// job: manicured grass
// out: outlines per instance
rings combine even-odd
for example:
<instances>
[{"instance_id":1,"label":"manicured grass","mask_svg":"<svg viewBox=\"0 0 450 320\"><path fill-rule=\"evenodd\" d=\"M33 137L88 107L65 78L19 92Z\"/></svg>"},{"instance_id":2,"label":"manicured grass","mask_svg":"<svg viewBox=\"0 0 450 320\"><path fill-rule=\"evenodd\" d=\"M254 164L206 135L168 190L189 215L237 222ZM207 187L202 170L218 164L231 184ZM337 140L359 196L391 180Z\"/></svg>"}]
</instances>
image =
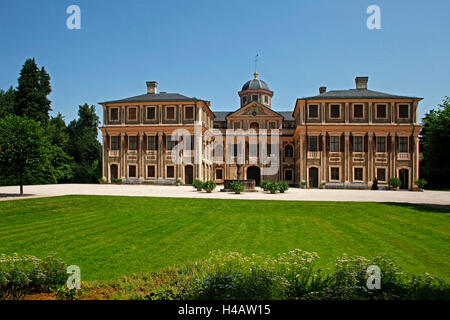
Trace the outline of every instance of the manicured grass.
<instances>
[{"instance_id":1,"label":"manicured grass","mask_svg":"<svg viewBox=\"0 0 450 320\"><path fill-rule=\"evenodd\" d=\"M420 206L408 205L367 203L221 200L98 196L65 196L61 197L0 202L0 253L10 253L30 254L41 258L51 254L63 259L66 263L80 265L83 280L114 279L127 274L150 271L206 257L211 250L236 251L246 254L277 254L297 248L319 252L321 265L325 266L333 263L336 257L344 253L371 258L379 254L385 254L406 272L422 273L427 272L450 281L450 212Z\"/></svg>"}]
</instances>

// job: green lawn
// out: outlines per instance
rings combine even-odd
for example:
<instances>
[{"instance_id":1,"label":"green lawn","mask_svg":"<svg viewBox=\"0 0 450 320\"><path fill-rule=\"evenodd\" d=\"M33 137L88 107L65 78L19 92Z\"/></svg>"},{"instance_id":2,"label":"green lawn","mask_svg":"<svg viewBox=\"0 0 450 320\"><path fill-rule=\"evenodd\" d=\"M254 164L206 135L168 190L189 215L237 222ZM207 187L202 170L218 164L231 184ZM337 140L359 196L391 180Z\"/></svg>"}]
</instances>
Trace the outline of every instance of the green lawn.
<instances>
[{"instance_id":1,"label":"green lawn","mask_svg":"<svg viewBox=\"0 0 450 320\"><path fill-rule=\"evenodd\" d=\"M236 251L246 254L277 254L296 248L318 252L322 266L332 263L336 257L345 253L370 257L380 254L385 254L405 271L417 273L429 272L450 281L450 212L420 206L370 203L217 200L193 199L95 196L66 196L60 197L0 202L0 253L10 253L30 254L41 258L51 254L61 258L67 263L80 265L83 280L114 279L126 274L149 271L206 257L211 250Z\"/></svg>"}]
</instances>

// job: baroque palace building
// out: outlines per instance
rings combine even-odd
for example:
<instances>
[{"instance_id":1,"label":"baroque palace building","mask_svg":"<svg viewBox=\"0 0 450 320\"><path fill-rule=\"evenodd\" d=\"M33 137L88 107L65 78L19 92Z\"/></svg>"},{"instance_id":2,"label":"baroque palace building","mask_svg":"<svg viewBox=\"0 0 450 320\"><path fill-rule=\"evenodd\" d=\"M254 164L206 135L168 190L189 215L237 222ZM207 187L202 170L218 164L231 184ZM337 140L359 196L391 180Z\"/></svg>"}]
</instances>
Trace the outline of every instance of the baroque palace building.
<instances>
[{"instance_id":1,"label":"baroque palace building","mask_svg":"<svg viewBox=\"0 0 450 320\"><path fill-rule=\"evenodd\" d=\"M99 103L103 106L103 179L108 182L113 182L117 179L131 183L170 183L178 180L185 184L191 184L193 179L214 180L218 183L233 179L255 179L258 183L263 179L285 181L294 186L304 185L309 188L317 188L324 185L328 188L370 188L376 177L379 187L387 186L389 178L396 177L402 181L402 188L412 190L417 188L414 183L419 177L419 132L418 105L421 98L395 95L367 89L368 77L355 77L356 89L326 91L326 87L320 87L318 95L297 99L293 111L276 111L272 109L272 98L274 94L265 81L259 80L256 71L253 79L245 83L239 92L240 106L237 110L226 112L213 112L209 101L189 97L176 93L157 92L157 82L147 82L147 93L139 96ZM260 152L250 152L254 147L251 139L247 137L244 144L229 144L224 142L220 148L215 147L212 156L202 152L212 143L199 134L194 134L196 126L203 133L213 128L224 133L229 129L242 129L267 130L269 137L272 130L279 129L279 143L272 146L270 137L265 151L269 155L274 154L273 146L279 148L279 167L276 172L266 176L264 162L259 158ZM174 163L170 154L178 142L172 141L171 136L176 129L185 129L192 137L189 148L194 150L194 145L201 146L197 152L197 161L193 161L193 152L187 154L191 161ZM228 152L236 156L238 147L243 149L244 159L240 164L215 161L225 158Z\"/></svg>"}]
</instances>

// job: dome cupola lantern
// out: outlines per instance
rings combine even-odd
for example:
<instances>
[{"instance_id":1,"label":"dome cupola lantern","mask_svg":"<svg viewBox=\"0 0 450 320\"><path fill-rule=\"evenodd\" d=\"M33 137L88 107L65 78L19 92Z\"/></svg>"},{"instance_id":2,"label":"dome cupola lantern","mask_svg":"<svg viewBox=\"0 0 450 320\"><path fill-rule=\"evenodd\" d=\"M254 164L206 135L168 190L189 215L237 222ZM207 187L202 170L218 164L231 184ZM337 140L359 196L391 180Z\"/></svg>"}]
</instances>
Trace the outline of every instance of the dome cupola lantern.
<instances>
[{"instance_id":1,"label":"dome cupola lantern","mask_svg":"<svg viewBox=\"0 0 450 320\"><path fill-rule=\"evenodd\" d=\"M258 73L255 69L254 75L254 79L247 81L242 87L241 91L237 92L240 98L241 106L242 107L253 101L257 102L267 107L271 108L271 99L273 95L273 91L271 91L267 83L262 80L258 79Z\"/></svg>"}]
</instances>

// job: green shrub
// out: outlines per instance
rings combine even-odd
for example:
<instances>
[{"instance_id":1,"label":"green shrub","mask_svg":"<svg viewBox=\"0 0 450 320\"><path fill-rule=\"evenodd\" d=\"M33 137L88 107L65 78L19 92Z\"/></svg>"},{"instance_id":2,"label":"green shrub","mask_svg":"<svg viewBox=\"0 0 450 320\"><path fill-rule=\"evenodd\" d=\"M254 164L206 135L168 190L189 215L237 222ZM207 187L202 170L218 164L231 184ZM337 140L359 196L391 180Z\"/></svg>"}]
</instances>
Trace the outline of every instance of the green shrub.
<instances>
[{"instance_id":1,"label":"green shrub","mask_svg":"<svg viewBox=\"0 0 450 320\"><path fill-rule=\"evenodd\" d=\"M0 300L11 299L15 300L23 298L27 294L31 292L47 292L53 290L59 285L63 284L67 281L68 275L66 272L66 265L62 261L52 257L48 257L42 260L32 256L20 256L17 254L10 256L3 254L0 257Z\"/></svg>"},{"instance_id":2,"label":"green shrub","mask_svg":"<svg viewBox=\"0 0 450 320\"><path fill-rule=\"evenodd\" d=\"M268 184L270 184L270 182L266 180L262 180L264 181L261 181L260 186L264 191L265 191L269 190L267 188Z\"/></svg>"},{"instance_id":3,"label":"green shrub","mask_svg":"<svg viewBox=\"0 0 450 320\"><path fill-rule=\"evenodd\" d=\"M199 191L201 191L203 188L203 182L201 180L195 179L193 182L193 187L197 189Z\"/></svg>"},{"instance_id":4,"label":"green shrub","mask_svg":"<svg viewBox=\"0 0 450 320\"><path fill-rule=\"evenodd\" d=\"M239 193L243 191L244 191L244 184L240 181L233 181L231 184L231 188L235 193Z\"/></svg>"},{"instance_id":5,"label":"green shrub","mask_svg":"<svg viewBox=\"0 0 450 320\"><path fill-rule=\"evenodd\" d=\"M205 191L209 193L213 191L216 187L216 185L215 181L209 180L205 182L204 182L202 186Z\"/></svg>"},{"instance_id":6,"label":"green shrub","mask_svg":"<svg viewBox=\"0 0 450 320\"><path fill-rule=\"evenodd\" d=\"M394 189L396 189L401 186L401 180L398 178L390 178L388 182L390 186Z\"/></svg>"},{"instance_id":7,"label":"green shrub","mask_svg":"<svg viewBox=\"0 0 450 320\"><path fill-rule=\"evenodd\" d=\"M106 181L102 178L101 178L98 180L99 184L104 184L105 182Z\"/></svg>"},{"instance_id":8,"label":"green shrub","mask_svg":"<svg viewBox=\"0 0 450 320\"><path fill-rule=\"evenodd\" d=\"M423 189L428 182L425 179L421 178L423 179L419 179L415 181L415 184L421 189Z\"/></svg>"},{"instance_id":9,"label":"green shrub","mask_svg":"<svg viewBox=\"0 0 450 320\"><path fill-rule=\"evenodd\" d=\"M390 260L380 256L370 260L363 257L344 255L338 258L336 264L326 271L316 269L315 263L318 258L317 254L296 249L289 252L272 257L255 255L245 256L235 252L229 253L213 252L209 258L205 260L188 264L184 266L161 275L159 279L166 279L162 281L156 281L157 285L147 299L190 299L219 300L296 299L356 299L360 300L373 299L393 300L402 299L450 299L450 288L448 284L427 274L423 275L410 275L400 272ZM377 290L368 290L367 285L367 268L371 265L377 265L381 272L381 288Z\"/></svg>"},{"instance_id":10,"label":"green shrub","mask_svg":"<svg viewBox=\"0 0 450 320\"><path fill-rule=\"evenodd\" d=\"M114 178L114 183L121 184L122 183L122 179L118 178L116 178L115 180Z\"/></svg>"},{"instance_id":11,"label":"green shrub","mask_svg":"<svg viewBox=\"0 0 450 320\"><path fill-rule=\"evenodd\" d=\"M286 182L282 181L277 183L277 188L279 192L280 190L280 193L283 193L289 189L289 185Z\"/></svg>"},{"instance_id":12,"label":"green shrub","mask_svg":"<svg viewBox=\"0 0 450 320\"><path fill-rule=\"evenodd\" d=\"M273 194L275 194L278 189L278 183L274 182L268 182L267 186L266 186L268 191L269 191Z\"/></svg>"},{"instance_id":13,"label":"green shrub","mask_svg":"<svg viewBox=\"0 0 450 320\"><path fill-rule=\"evenodd\" d=\"M193 299L198 300L240 300L247 299L250 297L255 300L267 300L273 298L272 286L274 281L269 270L258 269L244 274L239 271L235 271L231 273L218 272L207 276L201 280L200 287L196 293L192 296Z\"/></svg>"}]
</instances>

